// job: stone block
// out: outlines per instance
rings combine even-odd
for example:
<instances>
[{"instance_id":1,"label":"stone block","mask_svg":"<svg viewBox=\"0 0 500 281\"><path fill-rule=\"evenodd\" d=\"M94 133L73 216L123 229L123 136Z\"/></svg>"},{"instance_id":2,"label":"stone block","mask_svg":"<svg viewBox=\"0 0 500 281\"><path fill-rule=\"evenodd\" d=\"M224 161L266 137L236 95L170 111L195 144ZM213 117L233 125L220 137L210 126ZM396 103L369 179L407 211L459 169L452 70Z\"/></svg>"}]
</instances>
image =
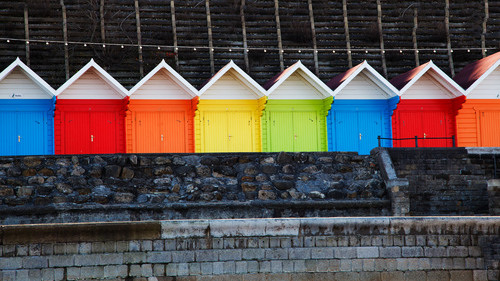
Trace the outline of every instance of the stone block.
<instances>
[{"instance_id":1,"label":"stone block","mask_svg":"<svg viewBox=\"0 0 500 281\"><path fill-rule=\"evenodd\" d=\"M339 270L342 271L352 271L352 259L341 259L340 262Z\"/></svg>"},{"instance_id":2,"label":"stone block","mask_svg":"<svg viewBox=\"0 0 500 281\"><path fill-rule=\"evenodd\" d=\"M41 269L30 269L28 272L28 276L29 280L42 280ZM16 279L11 279L14 280Z\"/></svg>"},{"instance_id":3,"label":"stone block","mask_svg":"<svg viewBox=\"0 0 500 281\"><path fill-rule=\"evenodd\" d=\"M427 280L438 281L446 281L450 280L448 271L428 271L427 274Z\"/></svg>"},{"instance_id":4,"label":"stone block","mask_svg":"<svg viewBox=\"0 0 500 281\"><path fill-rule=\"evenodd\" d=\"M446 247L424 247L424 255L427 257L447 257L448 255Z\"/></svg>"},{"instance_id":5,"label":"stone block","mask_svg":"<svg viewBox=\"0 0 500 281\"><path fill-rule=\"evenodd\" d=\"M50 256L48 257L48 261L49 267L69 267L74 265L74 256L66 256L60 255L56 255L54 256Z\"/></svg>"},{"instance_id":6,"label":"stone block","mask_svg":"<svg viewBox=\"0 0 500 281\"><path fill-rule=\"evenodd\" d=\"M462 281L473 280L473 271L471 270L452 270L454 271L450 271L450 280L457 281Z\"/></svg>"},{"instance_id":7,"label":"stone block","mask_svg":"<svg viewBox=\"0 0 500 281\"><path fill-rule=\"evenodd\" d=\"M246 261L239 261L235 262L235 273L238 274L246 274L248 271L248 265Z\"/></svg>"},{"instance_id":8,"label":"stone block","mask_svg":"<svg viewBox=\"0 0 500 281\"><path fill-rule=\"evenodd\" d=\"M363 260L361 259L353 259L352 262L352 270L355 271L360 272L358 271L363 271Z\"/></svg>"},{"instance_id":9,"label":"stone block","mask_svg":"<svg viewBox=\"0 0 500 281\"><path fill-rule=\"evenodd\" d=\"M123 257L124 263L129 264L133 264L142 263L146 262L146 254L141 252L127 252L123 254Z\"/></svg>"},{"instance_id":10,"label":"stone block","mask_svg":"<svg viewBox=\"0 0 500 281\"><path fill-rule=\"evenodd\" d=\"M219 255L219 253L215 250L199 250L195 252L196 260L196 261L200 262L214 261L218 261Z\"/></svg>"},{"instance_id":11,"label":"stone block","mask_svg":"<svg viewBox=\"0 0 500 281\"><path fill-rule=\"evenodd\" d=\"M23 266L23 258L19 257L11 257L7 258L0 258L0 270L19 269L21 269Z\"/></svg>"},{"instance_id":12,"label":"stone block","mask_svg":"<svg viewBox=\"0 0 500 281\"><path fill-rule=\"evenodd\" d=\"M172 258L172 256L171 252L165 252L161 251L163 252L151 252L147 253L146 257L146 261L149 263L154 263L152 264L159 263L166 263L171 262Z\"/></svg>"},{"instance_id":13,"label":"stone block","mask_svg":"<svg viewBox=\"0 0 500 281\"><path fill-rule=\"evenodd\" d=\"M124 264L123 263L123 254L121 253L112 253L108 254L101 254L100 257L100 264L103 265Z\"/></svg>"},{"instance_id":14,"label":"stone block","mask_svg":"<svg viewBox=\"0 0 500 281\"><path fill-rule=\"evenodd\" d=\"M191 262L195 261L195 252L193 251L172 251L172 261L176 263L184 263Z\"/></svg>"},{"instance_id":15,"label":"stone block","mask_svg":"<svg viewBox=\"0 0 500 281\"><path fill-rule=\"evenodd\" d=\"M202 262L201 264L200 262L200 267L201 275L212 275L213 273L213 263L209 262Z\"/></svg>"},{"instance_id":16,"label":"stone block","mask_svg":"<svg viewBox=\"0 0 500 281\"><path fill-rule=\"evenodd\" d=\"M22 267L26 269L35 268L44 268L48 267L48 257L42 256L28 256L22 258Z\"/></svg>"},{"instance_id":17,"label":"stone block","mask_svg":"<svg viewBox=\"0 0 500 281\"><path fill-rule=\"evenodd\" d=\"M200 275L201 273L201 267L200 263L190 263L188 264L189 268L189 275Z\"/></svg>"},{"instance_id":18,"label":"stone block","mask_svg":"<svg viewBox=\"0 0 500 281\"><path fill-rule=\"evenodd\" d=\"M125 265L106 265L108 266L104 266L104 278L111 278L126 277L128 274L128 267Z\"/></svg>"},{"instance_id":19,"label":"stone block","mask_svg":"<svg viewBox=\"0 0 500 281\"><path fill-rule=\"evenodd\" d=\"M340 259L349 259L356 258L357 254L356 248L346 247L338 247L334 249L335 258Z\"/></svg>"},{"instance_id":20,"label":"stone block","mask_svg":"<svg viewBox=\"0 0 500 281\"><path fill-rule=\"evenodd\" d=\"M357 247L353 249L357 250L356 251L356 254L358 258L375 258L379 257L379 251L379 247ZM383 249L382 246L380 249ZM399 247L396 248L400 249Z\"/></svg>"},{"instance_id":21,"label":"stone block","mask_svg":"<svg viewBox=\"0 0 500 281\"><path fill-rule=\"evenodd\" d=\"M89 255L75 255L74 258L74 265L77 266L86 266L97 265L101 264L100 257L102 256L99 254L91 254Z\"/></svg>"},{"instance_id":22,"label":"stone block","mask_svg":"<svg viewBox=\"0 0 500 281\"><path fill-rule=\"evenodd\" d=\"M316 272L317 266L317 261L315 260L305 260L304 262L306 270L306 272Z\"/></svg>"},{"instance_id":23,"label":"stone block","mask_svg":"<svg viewBox=\"0 0 500 281\"><path fill-rule=\"evenodd\" d=\"M67 269L67 279L70 280L75 280L80 279L80 275L81 269L80 267L70 267L68 268Z\"/></svg>"},{"instance_id":24,"label":"stone block","mask_svg":"<svg viewBox=\"0 0 500 281\"><path fill-rule=\"evenodd\" d=\"M156 276L164 276L165 274L165 265L163 264L154 264L153 267L153 275Z\"/></svg>"},{"instance_id":25,"label":"stone block","mask_svg":"<svg viewBox=\"0 0 500 281\"><path fill-rule=\"evenodd\" d=\"M264 259L265 255L265 249L253 248L251 249L242 249L242 259L245 260L260 260ZM292 248L288 251L296 250ZM292 258L291 256L291 252L290 254L290 258Z\"/></svg>"},{"instance_id":26,"label":"stone block","mask_svg":"<svg viewBox=\"0 0 500 281\"><path fill-rule=\"evenodd\" d=\"M46 268L41 270L41 280L44 281L50 281L54 280L54 269L50 268Z\"/></svg>"},{"instance_id":27,"label":"stone block","mask_svg":"<svg viewBox=\"0 0 500 281\"><path fill-rule=\"evenodd\" d=\"M359 272L359 280L374 281L382 281L381 277L380 272Z\"/></svg>"},{"instance_id":28,"label":"stone block","mask_svg":"<svg viewBox=\"0 0 500 281\"><path fill-rule=\"evenodd\" d=\"M424 253L424 251L422 247L402 247L401 252L402 257L422 257Z\"/></svg>"},{"instance_id":29,"label":"stone block","mask_svg":"<svg viewBox=\"0 0 500 281\"><path fill-rule=\"evenodd\" d=\"M189 275L189 264L187 263L181 263L177 264L177 275L180 276L185 276Z\"/></svg>"},{"instance_id":30,"label":"stone block","mask_svg":"<svg viewBox=\"0 0 500 281\"><path fill-rule=\"evenodd\" d=\"M226 274L234 274L235 272L235 261L226 261L224 262L223 263L223 273Z\"/></svg>"},{"instance_id":31,"label":"stone block","mask_svg":"<svg viewBox=\"0 0 500 281\"><path fill-rule=\"evenodd\" d=\"M355 272L339 272L335 273L335 280L352 281L359 281L360 279L359 273Z\"/></svg>"},{"instance_id":32,"label":"stone block","mask_svg":"<svg viewBox=\"0 0 500 281\"><path fill-rule=\"evenodd\" d=\"M224 273L224 262L214 262L213 265L213 274L216 275L220 275Z\"/></svg>"},{"instance_id":33,"label":"stone block","mask_svg":"<svg viewBox=\"0 0 500 281\"><path fill-rule=\"evenodd\" d=\"M288 249L276 248L272 249L266 249L265 252L265 258L268 259L273 260L280 259L278 260L288 259Z\"/></svg>"},{"instance_id":34,"label":"stone block","mask_svg":"<svg viewBox=\"0 0 500 281\"><path fill-rule=\"evenodd\" d=\"M283 272L283 266L282 261L276 260L272 260L271 263L271 272L274 273L279 273Z\"/></svg>"},{"instance_id":35,"label":"stone block","mask_svg":"<svg viewBox=\"0 0 500 281\"><path fill-rule=\"evenodd\" d=\"M242 260L242 250L240 249L230 249L228 250L219 250L219 261L237 261Z\"/></svg>"},{"instance_id":36,"label":"stone block","mask_svg":"<svg viewBox=\"0 0 500 281\"><path fill-rule=\"evenodd\" d=\"M404 280L404 276L403 272L396 271L394 272L381 272L381 279L385 281L397 281Z\"/></svg>"},{"instance_id":37,"label":"stone block","mask_svg":"<svg viewBox=\"0 0 500 281\"><path fill-rule=\"evenodd\" d=\"M104 267L102 266L93 266L91 267L81 267L80 270L80 278L85 279L103 279L104 277Z\"/></svg>"},{"instance_id":38,"label":"stone block","mask_svg":"<svg viewBox=\"0 0 500 281\"><path fill-rule=\"evenodd\" d=\"M473 273L473 281L487 281L488 279L487 274L487 270L474 270Z\"/></svg>"},{"instance_id":39,"label":"stone block","mask_svg":"<svg viewBox=\"0 0 500 281\"><path fill-rule=\"evenodd\" d=\"M469 251L468 247L462 246L451 246L447 248L449 257L467 257L469 252Z\"/></svg>"},{"instance_id":40,"label":"stone block","mask_svg":"<svg viewBox=\"0 0 500 281\"><path fill-rule=\"evenodd\" d=\"M312 248L310 251L311 258L316 259L331 259L334 257L334 253L333 248L329 247L319 247L315 248ZM298 257L301 258L305 258L303 255L302 257Z\"/></svg>"}]
</instances>

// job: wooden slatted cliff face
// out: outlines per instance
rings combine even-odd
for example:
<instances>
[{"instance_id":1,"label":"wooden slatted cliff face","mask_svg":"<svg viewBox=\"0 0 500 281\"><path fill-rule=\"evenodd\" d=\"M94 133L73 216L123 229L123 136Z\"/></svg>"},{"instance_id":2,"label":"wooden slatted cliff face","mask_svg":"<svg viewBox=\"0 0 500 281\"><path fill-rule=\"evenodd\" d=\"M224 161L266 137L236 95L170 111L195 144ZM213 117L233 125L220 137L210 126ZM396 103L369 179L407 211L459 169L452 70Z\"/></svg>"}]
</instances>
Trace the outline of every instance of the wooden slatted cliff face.
<instances>
[{"instance_id":1,"label":"wooden slatted cliff face","mask_svg":"<svg viewBox=\"0 0 500 281\"><path fill-rule=\"evenodd\" d=\"M493 20L500 11L500 3L496 1L468 1L439 1L430 0L410 1L368 1L360 0L338 1L329 0L319 1L287 0L232 1L164 0L133 1L113 0L100 1L80 0L54 0L34 1L2 0L0 6L0 68L5 68L18 56L56 89L92 57L123 85L130 89L163 58L192 84L198 86L232 59L259 83L263 84L287 66L299 60L322 80L326 81L351 66L366 60L385 77L395 77L431 59L450 76L467 64L497 50L498 33L500 22Z\"/></svg>"},{"instance_id":2,"label":"wooden slatted cliff face","mask_svg":"<svg viewBox=\"0 0 500 281\"><path fill-rule=\"evenodd\" d=\"M115 80L92 60L57 90L57 98L55 120L55 144L56 154L80 154L125 153L125 128L124 124L125 112L128 101L127 91Z\"/></svg>"},{"instance_id":3,"label":"wooden slatted cliff face","mask_svg":"<svg viewBox=\"0 0 500 281\"><path fill-rule=\"evenodd\" d=\"M0 73L0 156L11 155L33 155L54 154L53 118L54 106L55 101L54 90L20 60L16 59L10 66Z\"/></svg>"},{"instance_id":4,"label":"wooden slatted cliff face","mask_svg":"<svg viewBox=\"0 0 500 281\"><path fill-rule=\"evenodd\" d=\"M166 63L163 61L134 87L130 91L130 100L127 113L126 126L127 153L179 153L194 152L194 113L198 102L197 90L191 85Z\"/></svg>"},{"instance_id":5,"label":"wooden slatted cliff face","mask_svg":"<svg viewBox=\"0 0 500 281\"><path fill-rule=\"evenodd\" d=\"M337 76L334 77L326 84L333 89L335 101L328 116L328 123L329 151L354 151L360 154L369 154L372 149L378 146L378 136L385 138L391 138L392 134L391 117L398 101L399 101L398 90L394 87L365 61L362 63ZM382 144L386 147L392 147L392 141L388 140L383 140Z\"/></svg>"},{"instance_id":6,"label":"wooden slatted cliff face","mask_svg":"<svg viewBox=\"0 0 500 281\"><path fill-rule=\"evenodd\" d=\"M452 142L451 137L456 135L456 118L457 112L464 100L463 89L445 74L431 61L395 78L390 81L400 92L401 99L394 113L393 120L393 134L394 138L409 138L409 140L404 140L394 141L394 147L411 147L415 146L415 137L423 139L418 141L418 147L452 147ZM433 138L451 138L449 139L431 139Z\"/></svg>"},{"instance_id":7,"label":"wooden slatted cliff face","mask_svg":"<svg viewBox=\"0 0 500 281\"><path fill-rule=\"evenodd\" d=\"M499 131L500 125L500 89L499 85L500 77L500 53L497 53L473 63L467 66L459 73L454 78L457 83L466 89L465 93L467 98L457 116L457 125L458 145L469 147L500 147L500 136Z\"/></svg>"},{"instance_id":8,"label":"wooden slatted cliff face","mask_svg":"<svg viewBox=\"0 0 500 281\"><path fill-rule=\"evenodd\" d=\"M195 118L195 136L196 152L259 152L262 150L261 145L261 117L266 99L263 88L254 81L235 64L231 61L206 83L204 87L199 91L200 96Z\"/></svg>"},{"instance_id":9,"label":"wooden slatted cliff face","mask_svg":"<svg viewBox=\"0 0 500 281\"><path fill-rule=\"evenodd\" d=\"M262 133L263 151L268 152L291 151L327 151L326 116L331 105L333 98L330 89L299 61L282 72L266 83L264 87L267 91L268 99L262 118Z\"/></svg>"}]
</instances>

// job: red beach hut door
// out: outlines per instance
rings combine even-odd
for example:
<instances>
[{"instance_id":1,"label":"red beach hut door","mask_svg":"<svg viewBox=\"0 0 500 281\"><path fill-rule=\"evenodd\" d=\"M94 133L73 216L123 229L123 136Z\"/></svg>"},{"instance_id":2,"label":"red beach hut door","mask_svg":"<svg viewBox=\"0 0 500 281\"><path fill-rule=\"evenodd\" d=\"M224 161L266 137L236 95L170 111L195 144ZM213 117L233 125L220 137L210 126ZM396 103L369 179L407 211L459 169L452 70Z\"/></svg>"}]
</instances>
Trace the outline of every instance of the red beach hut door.
<instances>
[{"instance_id":1,"label":"red beach hut door","mask_svg":"<svg viewBox=\"0 0 500 281\"><path fill-rule=\"evenodd\" d=\"M116 153L116 114L113 112L91 112L90 115L90 142L91 152L89 152L93 154L112 153Z\"/></svg>"},{"instance_id":2,"label":"red beach hut door","mask_svg":"<svg viewBox=\"0 0 500 281\"><path fill-rule=\"evenodd\" d=\"M404 111L400 113L400 122L401 126L400 130L401 134L401 138L413 138L416 136L419 138L418 143L419 147L447 147L447 140L429 140L424 138L443 137L447 137L446 130L446 117L444 112L440 111ZM401 147L414 147L415 143L414 138L410 140L403 140L395 142Z\"/></svg>"},{"instance_id":3,"label":"red beach hut door","mask_svg":"<svg viewBox=\"0 0 500 281\"><path fill-rule=\"evenodd\" d=\"M65 115L65 123L66 123L64 127L65 133L64 132L65 137L64 142L66 145L64 153L69 154L86 154L90 153L90 116L88 112L77 112L69 111L64 113Z\"/></svg>"}]
</instances>

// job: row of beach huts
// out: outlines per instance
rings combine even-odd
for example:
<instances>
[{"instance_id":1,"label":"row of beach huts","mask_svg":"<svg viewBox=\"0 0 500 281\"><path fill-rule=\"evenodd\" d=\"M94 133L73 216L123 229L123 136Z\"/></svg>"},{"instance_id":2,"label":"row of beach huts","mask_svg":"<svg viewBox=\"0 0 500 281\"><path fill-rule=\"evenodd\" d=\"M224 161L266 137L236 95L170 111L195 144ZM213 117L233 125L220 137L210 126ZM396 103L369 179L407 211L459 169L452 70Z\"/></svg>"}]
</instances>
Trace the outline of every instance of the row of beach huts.
<instances>
[{"instance_id":1,"label":"row of beach huts","mask_svg":"<svg viewBox=\"0 0 500 281\"><path fill-rule=\"evenodd\" d=\"M365 155L378 145L389 147L412 147L416 145L415 136L419 147L448 147L453 145L471 147L500 147L500 52L468 65L452 79L430 61L388 81L365 61L324 83L299 61L286 69L261 86L231 61L221 69L198 90L163 61L131 89L126 89L92 59L56 91L18 58L0 74L0 155L143 153L243 152L308 151L354 151Z\"/></svg>"}]
</instances>

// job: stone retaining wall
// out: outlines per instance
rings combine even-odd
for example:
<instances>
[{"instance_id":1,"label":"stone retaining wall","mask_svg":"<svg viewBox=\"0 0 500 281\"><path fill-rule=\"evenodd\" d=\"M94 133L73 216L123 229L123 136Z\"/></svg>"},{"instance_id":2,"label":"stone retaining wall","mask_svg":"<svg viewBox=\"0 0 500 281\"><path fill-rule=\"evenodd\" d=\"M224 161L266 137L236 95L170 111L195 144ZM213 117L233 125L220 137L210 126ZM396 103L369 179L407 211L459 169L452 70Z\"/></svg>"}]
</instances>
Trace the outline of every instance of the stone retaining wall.
<instances>
[{"instance_id":1,"label":"stone retaining wall","mask_svg":"<svg viewBox=\"0 0 500 281\"><path fill-rule=\"evenodd\" d=\"M55 156L0 157L0 223L7 224L57 222L147 220L172 219L269 217L354 216L377 216L390 214L390 203L388 194L379 173L376 161L371 156L362 156L352 153L254 153L222 154L147 154Z\"/></svg>"},{"instance_id":2,"label":"stone retaining wall","mask_svg":"<svg viewBox=\"0 0 500 281\"><path fill-rule=\"evenodd\" d=\"M206 220L69 224L13 225L1 226L0 261L0 280L84 280L100 279L129 280L357 280L499 280L500 217L434 217L402 218L380 217L376 218L323 218Z\"/></svg>"}]
</instances>

